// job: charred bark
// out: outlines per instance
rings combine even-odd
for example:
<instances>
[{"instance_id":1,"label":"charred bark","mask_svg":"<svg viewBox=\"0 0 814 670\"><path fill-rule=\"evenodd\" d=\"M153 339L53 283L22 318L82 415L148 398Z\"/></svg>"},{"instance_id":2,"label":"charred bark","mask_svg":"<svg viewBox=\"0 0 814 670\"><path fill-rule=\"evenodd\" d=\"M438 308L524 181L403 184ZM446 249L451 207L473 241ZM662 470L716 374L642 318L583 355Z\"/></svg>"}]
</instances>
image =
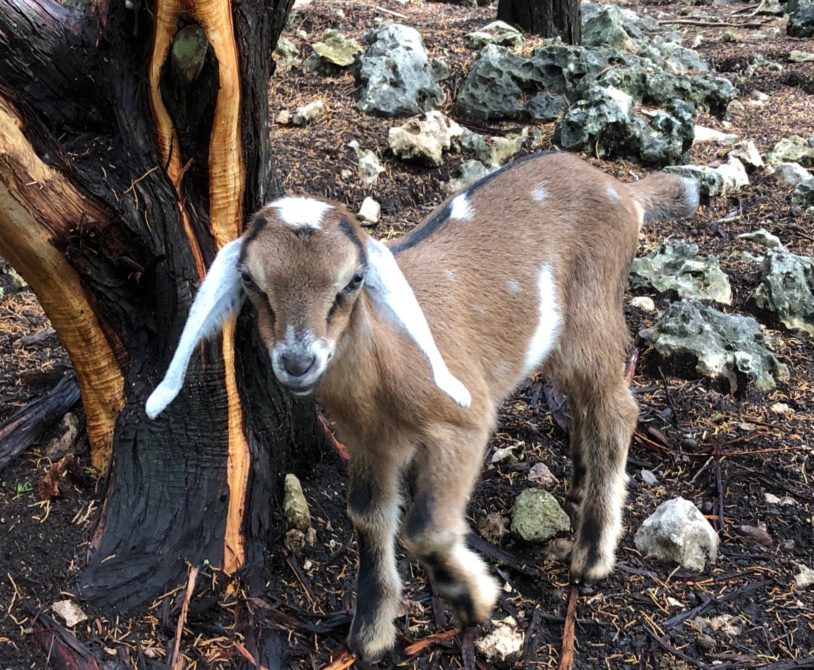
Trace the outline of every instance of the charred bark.
<instances>
[{"instance_id":1,"label":"charred bark","mask_svg":"<svg viewBox=\"0 0 814 670\"><path fill-rule=\"evenodd\" d=\"M262 559L274 487L296 454L310 454L323 438L310 403L295 404L273 384L267 356L258 342L247 311L191 363L184 392L156 422L145 417L144 400L160 379L179 336L195 289L218 248L241 233L245 216L278 192L268 137L267 94L273 48L292 1L164 0L155 0L129 11L121 1L98 0L85 10L69 11L51 0L0 0L0 251L32 286L72 358L85 405L94 464L101 469L110 464L108 495L80 586L85 595L122 609L135 605L185 577L185 560L197 565L205 560L230 572Z\"/></svg>"},{"instance_id":2,"label":"charred bark","mask_svg":"<svg viewBox=\"0 0 814 670\"><path fill-rule=\"evenodd\" d=\"M516 26L526 32L537 34L546 37L559 37L568 44L579 44L581 40L581 0L498 0L498 19Z\"/></svg>"}]
</instances>

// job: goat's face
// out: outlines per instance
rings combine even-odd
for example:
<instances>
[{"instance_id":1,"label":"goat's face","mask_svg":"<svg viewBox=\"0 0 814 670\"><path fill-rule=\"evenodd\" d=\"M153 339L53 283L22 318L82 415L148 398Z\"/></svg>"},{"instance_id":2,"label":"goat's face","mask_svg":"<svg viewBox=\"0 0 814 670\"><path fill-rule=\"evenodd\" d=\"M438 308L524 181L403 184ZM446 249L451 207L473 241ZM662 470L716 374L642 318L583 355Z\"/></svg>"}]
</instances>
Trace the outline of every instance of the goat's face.
<instances>
[{"instance_id":1,"label":"goat's face","mask_svg":"<svg viewBox=\"0 0 814 670\"><path fill-rule=\"evenodd\" d=\"M317 386L332 356L337 342L348 324L352 308L359 295L367 269L367 256L363 239L366 235L352 216L340 206L306 198L282 198L259 211L244 236L239 265L244 291L255 307L259 333L270 355L274 372L279 381L296 394L308 394Z\"/></svg>"}]
</instances>

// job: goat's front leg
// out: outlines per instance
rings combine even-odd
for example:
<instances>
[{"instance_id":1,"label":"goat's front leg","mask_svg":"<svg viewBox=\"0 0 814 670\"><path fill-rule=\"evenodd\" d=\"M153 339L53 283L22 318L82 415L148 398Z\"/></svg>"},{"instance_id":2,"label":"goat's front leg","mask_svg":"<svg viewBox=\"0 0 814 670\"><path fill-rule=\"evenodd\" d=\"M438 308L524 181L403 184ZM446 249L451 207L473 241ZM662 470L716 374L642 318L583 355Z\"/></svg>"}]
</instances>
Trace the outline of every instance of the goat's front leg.
<instances>
[{"instance_id":1,"label":"goat's front leg","mask_svg":"<svg viewBox=\"0 0 814 670\"><path fill-rule=\"evenodd\" d=\"M347 511L356 532L359 561L356 590L356 605L348 642L351 651L364 661L372 662L381 658L395 644L395 628L393 624L401 592L401 583L397 572L394 553L394 542L399 521L401 464L394 456L374 458L370 455L351 452L349 461L348 502Z\"/></svg>"},{"instance_id":2,"label":"goat's front leg","mask_svg":"<svg viewBox=\"0 0 814 670\"><path fill-rule=\"evenodd\" d=\"M416 492L413 504L402 531L402 541L429 572L435 586L447 599L463 625L481 622L488 617L497 600L499 589L496 581L490 574L484 561L466 545L467 526L465 516L467 501L480 468L488 434L482 430L454 433L441 429L433 443L419 449L415 457Z\"/></svg>"}]
</instances>

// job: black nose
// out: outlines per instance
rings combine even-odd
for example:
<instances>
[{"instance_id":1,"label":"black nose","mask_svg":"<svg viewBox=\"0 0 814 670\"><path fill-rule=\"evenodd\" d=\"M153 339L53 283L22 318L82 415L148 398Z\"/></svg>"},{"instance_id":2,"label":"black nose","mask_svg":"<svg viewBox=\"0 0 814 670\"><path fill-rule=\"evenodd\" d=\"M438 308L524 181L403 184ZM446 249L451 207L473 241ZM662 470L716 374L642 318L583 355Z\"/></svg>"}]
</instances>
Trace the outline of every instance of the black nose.
<instances>
[{"instance_id":1,"label":"black nose","mask_svg":"<svg viewBox=\"0 0 814 670\"><path fill-rule=\"evenodd\" d=\"M287 373L294 377L300 377L309 371L315 362L316 358L312 353L284 353L281 357L284 368Z\"/></svg>"}]
</instances>

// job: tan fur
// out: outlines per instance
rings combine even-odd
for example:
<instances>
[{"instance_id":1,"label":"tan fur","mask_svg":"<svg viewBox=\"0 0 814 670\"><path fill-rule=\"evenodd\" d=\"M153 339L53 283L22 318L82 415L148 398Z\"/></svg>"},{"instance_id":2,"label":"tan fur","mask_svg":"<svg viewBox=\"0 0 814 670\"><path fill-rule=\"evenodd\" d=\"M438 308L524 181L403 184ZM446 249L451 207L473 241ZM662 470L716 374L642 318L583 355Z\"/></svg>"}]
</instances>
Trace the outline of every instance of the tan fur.
<instances>
[{"instance_id":1,"label":"tan fur","mask_svg":"<svg viewBox=\"0 0 814 670\"><path fill-rule=\"evenodd\" d=\"M395 255L412 287L450 371L470 389L472 406L462 410L433 384L426 359L406 334L378 311L364 290L338 306L329 321L326 317L335 298L357 270L358 248L338 224L344 219L362 241L367 234L344 208L335 204L324 216L319 230L301 231L281 222L273 206L257 213L267 223L260 231L248 231L243 265L260 290L249 293L258 313L258 326L270 351L290 327L307 330L333 344L333 357L315 391L350 451L349 513L357 530L362 556L356 617L350 635L350 645L362 658L377 659L395 640L391 622L400 593L392 551L397 524L400 474L412 462L416 470L416 496L402 533L405 544L424 564L465 623L485 619L496 602L498 587L481 560L465 546L465 508L502 400L523 380L528 348L540 320L540 268L548 267L561 320L556 342L540 368L567 393L572 416L571 449L576 462L573 498L580 513L570 573L575 581L602 579L612 570L614 550L620 534L626 452L638 410L621 374L629 339L621 305L629 266L634 254L642 212L676 211L691 198L684 181L667 175L626 186L567 153L533 157L499 174L467 196L471 220L447 219L421 242Z\"/></svg>"}]
</instances>

